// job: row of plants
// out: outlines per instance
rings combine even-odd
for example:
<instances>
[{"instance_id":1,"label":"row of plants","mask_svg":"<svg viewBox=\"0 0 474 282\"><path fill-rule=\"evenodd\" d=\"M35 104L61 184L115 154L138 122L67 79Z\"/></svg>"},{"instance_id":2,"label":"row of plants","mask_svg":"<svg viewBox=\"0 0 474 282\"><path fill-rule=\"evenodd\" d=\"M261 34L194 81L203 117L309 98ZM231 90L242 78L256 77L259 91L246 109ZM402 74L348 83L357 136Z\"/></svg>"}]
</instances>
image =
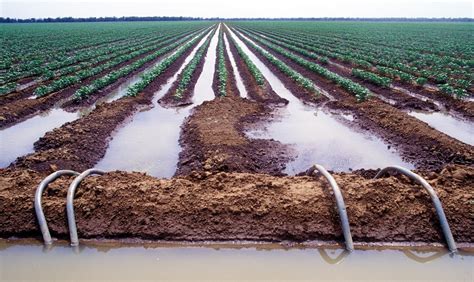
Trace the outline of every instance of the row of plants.
<instances>
[{"instance_id":1,"label":"row of plants","mask_svg":"<svg viewBox=\"0 0 474 282\"><path fill-rule=\"evenodd\" d=\"M218 95L221 96L226 96L227 85L228 75L227 69L225 61L225 49L223 35L223 30L221 29L219 33L219 36L217 50L217 69L216 69L218 80Z\"/></svg>"},{"instance_id":2,"label":"row of plants","mask_svg":"<svg viewBox=\"0 0 474 282\"><path fill-rule=\"evenodd\" d=\"M16 90L18 84L14 82L9 83L5 84L0 87L0 96L8 94Z\"/></svg>"},{"instance_id":3,"label":"row of plants","mask_svg":"<svg viewBox=\"0 0 474 282\"><path fill-rule=\"evenodd\" d=\"M388 88L390 85L392 81L390 78L384 77L379 76L371 72L366 71L354 68L352 70L352 75L359 78L363 80L382 87Z\"/></svg>"},{"instance_id":4,"label":"row of plants","mask_svg":"<svg viewBox=\"0 0 474 282\"><path fill-rule=\"evenodd\" d=\"M189 63L185 67L181 73L175 93L172 95L177 99L181 99L186 91L198 66L204 58L205 53L208 48L210 44L211 39L215 32L215 29L211 34L199 48Z\"/></svg>"},{"instance_id":5,"label":"row of plants","mask_svg":"<svg viewBox=\"0 0 474 282\"><path fill-rule=\"evenodd\" d=\"M6 77L16 75L20 72L30 73L33 69L37 69L34 73L39 75L38 70L56 70L95 56L95 52L105 52L112 46L127 46L156 38L165 34L176 34L182 32L193 32L206 27L210 23L202 22L138 22L136 23L106 23L99 25L94 25L81 23L65 24L40 24L6 25L0 26L0 33L6 36L1 38L0 59L0 68L4 71L0 71L0 85L7 82Z\"/></svg>"},{"instance_id":6,"label":"row of plants","mask_svg":"<svg viewBox=\"0 0 474 282\"><path fill-rule=\"evenodd\" d=\"M144 42L140 42L130 45L132 46L122 46L119 48L113 48L115 47L108 48L110 54L98 55L97 57L85 62L84 62L55 71L47 69L41 69L42 75L34 81L39 83L53 79L60 79L64 76L71 73L77 72L81 70L112 59L117 57L121 55L127 54L141 49L144 47L150 47L160 43L165 40L177 36L172 34L172 35L163 36L153 40L144 46L141 44ZM2 88L6 92L2 94L8 94L14 91L17 88L9 87ZM33 73L37 73L37 71L31 71L27 76L31 76ZM14 82L11 82L6 85L18 84ZM57 86L61 85L65 85L61 83ZM67 80L70 82L73 80ZM15 80L19 78L13 79Z\"/></svg>"},{"instance_id":7,"label":"row of plants","mask_svg":"<svg viewBox=\"0 0 474 282\"><path fill-rule=\"evenodd\" d=\"M163 40L178 35L174 32L163 34L156 37L135 41L137 40L130 39L125 42L121 42L111 46L107 46L97 49L89 50L64 58L60 60L22 70L17 71L12 69L4 76L4 82L16 81L25 77L34 77L39 76L36 80L39 82L45 81L65 75L82 69L112 58L141 49L144 47L151 46L158 43Z\"/></svg>"},{"instance_id":8,"label":"row of plants","mask_svg":"<svg viewBox=\"0 0 474 282\"><path fill-rule=\"evenodd\" d=\"M330 71L323 67L317 64L307 60L283 48L269 42L263 39L257 37L250 34L246 33L249 37L273 51L280 54L296 63L301 66L327 79L340 86L356 97L358 101L363 101L369 98L371 92L366 88L359 84ZM267 53L269 56L274 57L263 50L262 49L262 53ZM310 80L308 80L311 84L314 89L314 86ZM245 41L249 42L248 40Z\"/></svg>"},{"instance_id":9,"label":"row of plants","mask_svg":"<svg viewBox=\"0 0 474 282\"><path fill-rule=\"evenodd\" d=\"M234 46L239 56L243 61L247 67L252 76L256 81L257 85L262 86L265 84L265 80L263 75L260 71L248 56L240 47L232 36L228 36L227 38L231 40L232 46Z\"/></svg>"},{"instance_id":10,"label":"row of plants","mask_svg":"<svg viewBox=\"0 0 474 282\"><path fill-rule=\"evenodd\" d=\"M187 36L177 41L158 50L153 53L130 64L117 70L111 72L107 74L102 77L95 80L91 83L89 85L83 86L76 91L74 95L74 100L81 100L86 98L93 94L99 90L102 89L118 80L118 79L127 75L140 68L147 63L152 61L176 48L188 40L190 36Z\"/></svg>"},{"instance_id":11,"label":"row of plants","mask_svg":"<svg viewBox=\"0 0 474 282\"><path fill-rule=\"evenodd\" d=\"M164 72L171 65L177 60L189 49L199 40L201 40L205 36L205 32L199 36L192 39L185 44L181 47L172 55L166 58L154 68L140 76L140 81L134 84L127 89L127 96L131 97L135 97L147 87L153 80Z\"/></svg>"},{"instance_id":12,"label":"row of plants","mask_svg":"<svg viewBox=\"0 0 474 282\"><path fill-rule=\"evenodd\" d=\"M258 31L259 34L264 34L265 38L277 40L289 44L297 46L303 49L309 50L319 54L350 63L354 65L379 74L385 76L402 80L404 82L416 85L420 85L422 83L426 83L428 78L438 83L446 82L456 88L467 89L472 85L472 73L466 67L456 72L447 72L454 76L450 77L446 73L444 69L440 72L430 69L419 70L415 67L409 67L395 60L399 57L387 58L388 54L381 55L377 52L377 58L351 51L343 48L338 45L334 47L323 46L320 41L315 41L309 36L302 38L286 33L285 34L267 31ZM462 79L458 77L469 77L469 79ZM459 90L458 92L467 92ZM379 63L379 65L372 65Z\"/></svg>"},{"instance_id":13,"label":"row of plants","mask_svg":"<svg viewBox=\"0 0 474 282\"><path fill-rule=\"evenodd\" d=\"M269 53L249 40L243 37L240 37L244 42L250 46L255 50L262 55L272 64L282 72L290 78L299 85L312 93L319 94L312 81L306 78L298 72L293 69L286 64Z\"/></svg>"},{"instance_id":14,"label":"row of plants","mask_svg":"<svg viewBox=\"0 0 474 282\"><path fill-rule=\"evenodd\" d=\"M101 65L92 68L84 69L79 71L73 75L62 77L54 81L48 85L44 85L40 86L35 89L34 93L37 97L41 97L60 90L77 83L87 78L98 74L105 70L111 68L136 57L147 53L175 41L173 38L168 40L164 41L158 46L150 46L137 51L132 52L115 58ZM186 38L192 35L188 35Z\"/></svg>"},{"instance_id":15,"label":"row of plants","mask_svg":"<svg viewBox=\"0 0 474 282\"><path fill-rule=\"evenodd\" d=\"M470 68L474 67L474 60L464 60L457 58L459 56L441 56L419 52L415 52L401 48L395 48L387 47L386 44L378 45L364 43L367 41L352 41L347 36L336 38L334 34L326 35L316 34L315 30L309 31L300 30L288 32L287 30L279 30L272 33L277 34L296 37L298 39L311 40L317 46L324 48L329 49L333 52L347 52L354 56L360 56L369 61L374 60L373 64L383 65L384 62L388 64L383 66L390 67L419 76L431 77L435 79L441 74L461 76L465 79L470 77ZM444 81L436 81L439 83Z\"/></svg>"}]
</instances>

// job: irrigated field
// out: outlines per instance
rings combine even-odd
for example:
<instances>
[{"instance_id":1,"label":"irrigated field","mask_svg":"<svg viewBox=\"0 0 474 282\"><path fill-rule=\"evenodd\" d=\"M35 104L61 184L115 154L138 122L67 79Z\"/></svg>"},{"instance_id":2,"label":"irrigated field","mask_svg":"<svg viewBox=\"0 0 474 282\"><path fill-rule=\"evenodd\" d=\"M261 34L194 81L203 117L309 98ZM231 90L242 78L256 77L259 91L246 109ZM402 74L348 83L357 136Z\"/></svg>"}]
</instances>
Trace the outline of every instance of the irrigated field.
<instances>
[{"instance_id":1,"label":"irrigated field","mask_svg":"<svg viewBox=\"0 0 474 282\"><path fill-rule=\"evenodd\" d=\"M338 211L325 178L313 174L311 167L318 163L331 172L342 191L353 239L356 243L391 242L441 243L445 241L429 195L416 183L396 174L373 180L379 169L393 165L405 167L423 176L434 188L442 203L455 240L461 246L470 246L474 236L472 210L474 177L474 25L455 23L397 23L249 21L220 23L219 22L187 22L36 24L1 25L0 58L0 237L39 235L33 204L35 190L41 180L54 171L68 169L81 172L94 167L110 173L85 179L76 194L75 212L80 238L129 238L172 240L250 241L344 241ZM64 217L66 188L73 178L63 177L51 185L44 197L45 212L53 235L62 239L69 235Z\"/></svg>"}]
</instances>

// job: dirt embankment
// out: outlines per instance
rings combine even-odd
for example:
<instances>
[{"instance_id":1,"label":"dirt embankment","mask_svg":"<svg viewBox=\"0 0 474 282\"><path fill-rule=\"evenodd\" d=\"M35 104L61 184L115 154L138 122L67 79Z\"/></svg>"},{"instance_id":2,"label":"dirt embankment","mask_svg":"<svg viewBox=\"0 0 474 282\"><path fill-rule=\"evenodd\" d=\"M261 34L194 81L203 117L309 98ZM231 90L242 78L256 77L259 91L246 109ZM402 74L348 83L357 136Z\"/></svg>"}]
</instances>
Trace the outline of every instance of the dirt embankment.
<instances>
[{"instance_id":1,"label":"dirt embankment","mask_svg":"<svg viewBox=\"0 0 474 282\"><path fill-rule=\"evenodd\" d=\"M368 130L384 139L387 143L395 147L400 153L403 158L417 165L418 168L427 169L438 169L449 163L468 165L474 165L474 151L473 147L446 135L434 129L425 123L385 103L374 97L364 102L357 102L354 96L348 93L339 86L313 73L305 72L303 74L311 79L319 86L335 97L337 101L327 103L326 106L336 110L351 111L357 119L355 121L362 130ZM275 53L267 48L263 48L267 51L293 68L298 71L305 71L300 66L288 59ZM278 73L278 69L257 52L254 52L272 72ZM307 95L299 95L298 97L303 100L308 102L312 102L312 97Z\"/></svg>"},{"instance_id":2,"label":"dirt embankment","mask_svg":"<svg viewBox=\"0 0 474 282\"><path fill-rule=\"evenodd\" d=\"M100 105L88 115L62 126L47 133L34 144L35 148L35 152L17 159L10 167L22 169L32 169L45 172L60 169L72 169L80 171L93 167L105 154L110 140L113 136L113 132L139 109L147 105L151 105L153 95L170 77L174 75L193 48L190 48L162 74L146 87L142 93L135 97L124 97L113 102Z\"/></svg>"},{"instance_id":3,"label":"dirt embankment","mask_svg":"<svg viewBox=\"0 0 474 282\"><path fill-rule=\"evenodd\" d=\"M245 240L270 241L343 240L339 219L334 199L326 180L321 177L277 177L259 174L217 173L202 172L168 180L155 178L138 173L113 172L102 176L86 178L79 188L74 202L79 238L132 238L174 240ZM418 185L403 177L390 177L374 180L364 178L358 175L341 173L334 176L344 195L353 238L357 242L444 242L438 219L428 194ZM0 237L21 236L40 238L41 234L37 225L33 206L34 192L43 175L27 170L20 171L0 170ZM449 166L439 173L425 173L426 177L435 189L441 200L456 242L474 242L473 218L471 212L473 196L472 183L474 172L473 167ZM53 237L68 238L65 204L66 191L71 179L64 177L51 184L43 196L43 206Z\"/></svg>"},{"instance_id":4,"label":"dirt embankment","mask_svg":"<svg viewBox=\"0 0 474 282\"><path fill-rule=\"evenodd\" d=\"M180 143L183 148L179 158L177 175L187 174L194 170L203 171L218 171L280 174L289 160L287 153L287 148L280 143L273 140L256 140L247 138L243 131L245 126L256 122L269 116L271 110L262 104L253 102L236 96L228 96L206 102L194 108L193 114L189 116L183 125L180 138Z\"/></svg>"},{"instance_id":5,"label":"dirt embankment","mask_svg":"<svg viewBox=\"0 0 474 282\"><path fill-rule=\"evenodd\" d=\"M0 128L5 128L23 120L39 112L41 112L51 108L56 105L61 106L57 104L61 101L70 97L82 86L90 83L108 73L117 70L146 56L157 50L154 50L122 63L112 68L103 71L98 74L84 80L79 84L72 85L57 92L49 94L49 95L35 99L20 99L4 105L0 107ZM90 99L79 102L78 105L69 103L65 105L66 109L70 108L72 110L78 106L90 105L98 99L110 92L119 85L114 83L114 87L108 87L96 95L92 95ZM128 75L120 80L122 82L136 74L136 72ZM151 61L148 66L152 64Z\"/></svg>"}]
</instances>

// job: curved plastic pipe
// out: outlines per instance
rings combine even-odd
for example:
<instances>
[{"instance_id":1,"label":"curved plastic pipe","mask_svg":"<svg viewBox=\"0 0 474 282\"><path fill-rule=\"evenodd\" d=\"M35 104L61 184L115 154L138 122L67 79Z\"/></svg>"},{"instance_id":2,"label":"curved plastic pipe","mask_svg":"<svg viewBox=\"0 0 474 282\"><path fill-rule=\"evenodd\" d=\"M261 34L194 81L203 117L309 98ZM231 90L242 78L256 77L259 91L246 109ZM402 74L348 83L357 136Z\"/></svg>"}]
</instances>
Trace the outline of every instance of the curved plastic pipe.
<instances>
[{"instance_id":1,"label":"curved plastic pipe","mask_svg":"<svg viewBox=\"0 0 474 282\"><path fill-rule=\"evenodd\" d=\"M47 223L42 207L42 203L41 199L43 191L47 188L48 184L52 182L62 175L79 175L79 173L75 171L69 170L61 170L53 173L48 176L41 182L36 190L34 204L36 216L40 227L45 245L49 245L52 244L52 240Z\"/></svg>"},{"instance_id":2,"label":"curved plastic pipe","mask_svg":"<svg viewBox=\"0 0 474 282\"><path fill-rule=\"evenodd\" d=\"M390 166L383 169L373 178L375 179L381 177L382 175L391 170L397 171L408 177L423 186L430 196L437 213L448 248L452 252L456 252L457 248L450 228L441 203L435 191L429 183L419 175L414 173L407 169L399 166L395 166Z\"/></svg>"},{"instance_id":3,"label":"curved plastic pipe","mask_svg":"<svg viewBox=\"0 0 474 282\"><path fill-rule=\"evenodd\" d=\"M77 228L75 218L73 203L75 192L77 188L84 178L92 174L101 175L105 173L104 171L95 169L88 169L80 174L80 175L76 177L70 185L67 194L67 201L66 205L67 211L67 215L69 230L70 234L71 246L79 246L79 241L77 232Z\"/></svg>"},{"instance_id":4,"label":"curved plastic pipe","mask_svg":"<svg viewBox=\"0 0 474 282\"><path fill-rule=\"evenodd\" d=\"M317 164L313 166L311 173L317 170L327 179L334 193L339 214L341 221L341 225L343 233L345 239L346 251L353 252L354 248L352 237L350 230L350 226L344 201L341 191L337 184L335 180L332 176L323 166Z\"/></svg>"}]
</instances>

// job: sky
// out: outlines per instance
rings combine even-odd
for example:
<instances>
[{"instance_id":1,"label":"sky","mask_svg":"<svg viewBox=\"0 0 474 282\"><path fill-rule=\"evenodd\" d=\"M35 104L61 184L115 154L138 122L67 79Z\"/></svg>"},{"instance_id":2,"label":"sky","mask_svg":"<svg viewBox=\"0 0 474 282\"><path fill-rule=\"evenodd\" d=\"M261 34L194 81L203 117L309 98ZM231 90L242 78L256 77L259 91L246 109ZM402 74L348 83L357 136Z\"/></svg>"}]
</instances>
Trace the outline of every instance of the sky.
<instances>
[{"instance_id":1,"label":"sky","mask_svg":"<svg viewBox=\"0 0 474 282\"><path fill-rule=\"evenodd\" d=\"M465 17L474 18L473 5L474 1L458 0L347 0L237 0L230 1L208 0L84 0L77 1L68 0L0 0L0 17L23 18L72 17L130 16L180 16L203 17L267 17L271 18L280 17L420 17L438 18L443 17L450 17L454 18Z\"/></svg>"}]
</instances>

